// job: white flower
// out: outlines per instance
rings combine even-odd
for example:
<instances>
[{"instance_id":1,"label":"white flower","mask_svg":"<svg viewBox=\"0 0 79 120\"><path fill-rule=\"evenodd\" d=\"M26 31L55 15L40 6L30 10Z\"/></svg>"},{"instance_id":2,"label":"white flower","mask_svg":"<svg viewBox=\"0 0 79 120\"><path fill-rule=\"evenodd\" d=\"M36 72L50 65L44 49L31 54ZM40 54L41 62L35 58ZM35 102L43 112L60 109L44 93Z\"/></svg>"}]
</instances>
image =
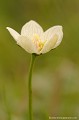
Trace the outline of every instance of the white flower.
<instances>
[{"instance_id":1,"label":"white flower","mask_svg":"<svg viewBox=\"0 0 79 120\"><path fill-rule=\"evenodd\" d=\"M41 53L43 54L50 51L51 50L57 47L61 42L63 37L62 26L55 26L50 28L44 32L42 28L39 24L32 20L28 22L22 27L21 34L17 33L16 31L9 27L7 27L8 30L13 37L17 43L17 44L23 48L28 52L31 53L41 54Z\"/></svg>"}]
</instances>

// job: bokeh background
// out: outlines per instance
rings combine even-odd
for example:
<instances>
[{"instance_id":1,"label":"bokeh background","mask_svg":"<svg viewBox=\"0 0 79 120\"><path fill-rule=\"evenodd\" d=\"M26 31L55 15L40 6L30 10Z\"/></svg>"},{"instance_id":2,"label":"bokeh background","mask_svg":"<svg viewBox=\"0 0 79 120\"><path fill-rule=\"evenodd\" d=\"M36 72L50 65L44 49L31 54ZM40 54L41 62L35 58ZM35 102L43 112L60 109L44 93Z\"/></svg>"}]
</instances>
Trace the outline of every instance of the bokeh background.
<instances>
[{"instance_id":1,"label":"bokeh background","mask_svg":"<svg viewBox=\"0 0 79 120\"><path fill-rule=\"evenodd\" d=\"M63 26L64 36L63 40L60 46L46 54L39 56L36 60L33 73L33 78L32 82L33 86L33 114L34 120L49 120L49 117L60 116L60 117L64 116L69 117L67 116L74 117L78 117L79 113L79 0L0 0L0 120L28 120L28 79L27 81L31 55L24 51L23 49L16 45L16 43L6 29L7 25L11 27L20 33L22 26L31 19L37 21L43 28L45 30L52 26L57 25L61 25ZM75 118L72 119L75 120Z\"/></svg>"}]
</instances>

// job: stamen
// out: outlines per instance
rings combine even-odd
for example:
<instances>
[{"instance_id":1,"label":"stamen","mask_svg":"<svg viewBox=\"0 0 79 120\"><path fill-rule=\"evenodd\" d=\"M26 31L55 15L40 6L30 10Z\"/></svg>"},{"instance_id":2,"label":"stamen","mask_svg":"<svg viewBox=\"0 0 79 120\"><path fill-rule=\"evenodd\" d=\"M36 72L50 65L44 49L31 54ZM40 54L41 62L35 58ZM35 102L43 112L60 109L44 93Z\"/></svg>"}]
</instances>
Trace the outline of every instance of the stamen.
<instances>
[{"instance_id":1,"label":"stamen","mask_svg":"<svg viewBox=\"0 0 79 120\"><path fill-rule=\"evenodd\" d=\"M45 42L42 42L42 41L39 36L40 35L34 34L33 37L33 42L36 46L38 50L38 51L42 51L41 50L43 47Z\"/></svg>"}]
</instances>

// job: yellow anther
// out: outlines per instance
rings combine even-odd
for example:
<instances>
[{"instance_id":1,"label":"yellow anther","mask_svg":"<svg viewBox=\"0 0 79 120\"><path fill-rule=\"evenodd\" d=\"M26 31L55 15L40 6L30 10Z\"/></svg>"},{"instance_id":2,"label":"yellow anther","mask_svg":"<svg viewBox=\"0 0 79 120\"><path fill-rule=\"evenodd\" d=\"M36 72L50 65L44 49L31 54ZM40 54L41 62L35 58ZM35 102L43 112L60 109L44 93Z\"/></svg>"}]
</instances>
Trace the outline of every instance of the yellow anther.
<instances>
[{"instance_id":1,"label":"yellow anther","mask_svg":"<svg viewBox=\"0 0 79 120\"><path fill-rule=\"evenodd\" d=\"M39 36L40 35L34 34L33 37L33 42L37 48L39 52L40 50L41 52L41 50L43 47L45 42L42 42L42 41Z\"/></svg>"}]
</instances>

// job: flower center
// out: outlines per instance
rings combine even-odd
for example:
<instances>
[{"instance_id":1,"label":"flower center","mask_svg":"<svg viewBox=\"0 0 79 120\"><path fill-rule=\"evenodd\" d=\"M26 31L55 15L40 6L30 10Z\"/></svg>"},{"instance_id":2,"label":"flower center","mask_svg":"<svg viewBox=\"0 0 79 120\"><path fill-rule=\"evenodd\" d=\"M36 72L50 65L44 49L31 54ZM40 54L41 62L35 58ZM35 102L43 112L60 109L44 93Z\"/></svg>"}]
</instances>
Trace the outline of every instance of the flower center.
<instances>
[{"instance_id":1,"label":"flower center","mask_svg":"<svg viewBox=\"0 0 79 120\"><path fill-rule=\"evenodd\" d=\"M40 51L41 51L43 47L45 42L42 42L42 41L39 36L40 35L34 34L33 37L33 42L37 48L39 52Z\"/></svg>"}]
</instances>

